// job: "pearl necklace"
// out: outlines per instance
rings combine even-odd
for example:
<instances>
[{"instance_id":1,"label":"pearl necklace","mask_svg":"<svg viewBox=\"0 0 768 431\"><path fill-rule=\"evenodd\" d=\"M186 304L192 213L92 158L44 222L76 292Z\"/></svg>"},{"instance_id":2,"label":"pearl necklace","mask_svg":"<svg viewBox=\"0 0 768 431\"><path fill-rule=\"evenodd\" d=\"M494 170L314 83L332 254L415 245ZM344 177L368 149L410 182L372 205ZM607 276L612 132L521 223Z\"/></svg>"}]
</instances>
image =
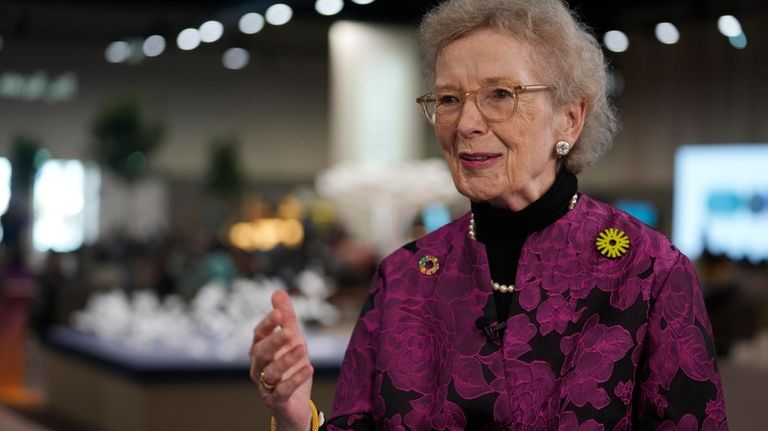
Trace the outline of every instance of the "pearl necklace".
<instances>
[{"instance_id":1,"label":"pearl necklace","mask_svg":"<svg viewBox=\"0 0 768 431\"><path fill-rule=\"evenodd\" d=\"M501 293L512 293L515 288L514 284L507 285L492 281L491 279L492 289ZM476 234L475 225L474 214L471 214L470 219L468 231L469 236L472 240L476 240ZM568 210L572 210L576 206L578 199L578 194L574 194L569 203Z\"/></svg>"}]
</instances>

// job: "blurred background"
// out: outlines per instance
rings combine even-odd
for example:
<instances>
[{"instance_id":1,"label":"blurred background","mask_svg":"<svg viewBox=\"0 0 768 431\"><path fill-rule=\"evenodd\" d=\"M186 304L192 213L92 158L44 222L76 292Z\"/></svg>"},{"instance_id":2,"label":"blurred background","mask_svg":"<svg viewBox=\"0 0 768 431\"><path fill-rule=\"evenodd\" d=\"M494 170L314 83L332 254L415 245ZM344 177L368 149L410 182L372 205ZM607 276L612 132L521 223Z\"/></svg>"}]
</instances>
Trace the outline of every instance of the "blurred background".
<instances>
[{"instance_id":1,"label":"blurred background","mask_svg":"<svg viewBox=\"0 0 768 431\"><path fill-rule=\"evenodd\" d=\"M318 374L313 395L321 409L329 411L340 360L377 261L399 246L445 224L468 209L468 203L456 193L431 131L414 101L424 90L414 32L421 16L438 1L346 0L225 1L179 0L100 1L4 0L0 2L0 221L0 430L45 430L266 429L269 417L248 377L247 353L254 324L270 309L270 293L281 288L291 293L309 338L310 352ZM624 124L609 155L580 177L580 190L623 209L670 237L696 264L714 328L731 429L762 429L768 418L764 405L768 383L768 169L768 3L763 0L570 1L571 6L595 32L611 62L611 89Z\"/></svg>"}]
</instances>

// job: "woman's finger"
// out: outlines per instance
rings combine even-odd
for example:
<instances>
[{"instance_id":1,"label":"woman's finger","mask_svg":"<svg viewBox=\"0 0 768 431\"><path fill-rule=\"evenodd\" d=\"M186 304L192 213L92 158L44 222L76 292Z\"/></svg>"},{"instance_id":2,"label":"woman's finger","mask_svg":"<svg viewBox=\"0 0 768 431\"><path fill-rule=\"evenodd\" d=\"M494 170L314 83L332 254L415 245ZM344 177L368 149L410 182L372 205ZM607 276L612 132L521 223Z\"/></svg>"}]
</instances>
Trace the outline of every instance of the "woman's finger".
<instances>
[{"instance_id":1,"label":"woman's finger","mask_svg":"<svg viewBox=\"0 0 768 431\"><path fill-rule=\"evenodd\" d=\"M288 378L277 383L275 389L271 394L277 403L283 402L290 398L299 387L310 379L314 371L313 367L309 364L307 364L294 373Z\"/></svg>"},{"instance_id":2,"label":"woman's finger","mask_svg":"<svg viewBox=\"0 0 768 431\"><path fill-rule=\"evenodd\" d=\"M261 320L256 326L253 331L253 339L252 343L255 343L267 337L274 332L275 328L281 325L284 317L282 311L274 309Z\"/></svg>"},{"instance_id":3,"label":"woman's finger","mask_svg":"<svg viewBox=\"0 0 768 431\"><path fill-rule=\"evenodd\" d=\"M264 378L267 382L279 382L286 374L290 370L304 359L308 359L306 355L306 347L302 344L301 344L294 347L283 355L266 365L263 370Z\"/></svg>"},{"instance_id":4,"label":"woman's finger","mask_svg":"<svg viewBox=\"0 0 768 431\"><path fill-rule=\"evenodd\" d=\"M289 349L293 342L293 334L289 331L284 330L274 332L267 337L254 344L251 349L250 354L253 371L261 372L266 365L275 360L281 350Z\"/></svg>"},{"instance_id":5,"label":"woman's finger","mask_svg":"<svg viewBox=\"0 0 768 431\"><path fill-rule=\"evenodd\" d=\"M275 310L280 311L282 320L280 323L285 329L290 329L296 334L300 334L300 328L296 314L289 296L286 292L279 290L273 293L271 300L272 300L272 304Z\"/></svg>"}]
</instances>

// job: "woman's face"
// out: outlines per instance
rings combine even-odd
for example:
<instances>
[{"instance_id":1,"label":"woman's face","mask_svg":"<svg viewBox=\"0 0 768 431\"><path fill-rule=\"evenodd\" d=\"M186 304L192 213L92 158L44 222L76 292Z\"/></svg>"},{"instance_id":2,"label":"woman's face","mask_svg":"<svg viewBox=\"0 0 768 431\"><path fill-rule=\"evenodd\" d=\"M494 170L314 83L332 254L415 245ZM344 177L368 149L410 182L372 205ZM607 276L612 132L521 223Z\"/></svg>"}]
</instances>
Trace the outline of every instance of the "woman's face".
<instances>
[{"instance_id":1,"label":"woman's face","mask_svg":"<svg viewBox=\"0 0 768 431\"><path fill-rule=\"evenodd\" d=\"M457 189L471 200L517 211L524 208L537 199L553 184L556 174L557 159L554 147L557 141L566 140L573 146L583 125L584 103L553 107L550 91L545 90L521 93L518 98L517 110L510 119L499 121L487 121L470 98L466 100L455 125L448 127L435 127L436 134ZM473 32L446 45L437 55L435 91L468 92L496 81L502 81L517 85L552 84L542 81L535 61L536 55L531 46L495 30L486 29Z\"/></svg>"}]
</instances>

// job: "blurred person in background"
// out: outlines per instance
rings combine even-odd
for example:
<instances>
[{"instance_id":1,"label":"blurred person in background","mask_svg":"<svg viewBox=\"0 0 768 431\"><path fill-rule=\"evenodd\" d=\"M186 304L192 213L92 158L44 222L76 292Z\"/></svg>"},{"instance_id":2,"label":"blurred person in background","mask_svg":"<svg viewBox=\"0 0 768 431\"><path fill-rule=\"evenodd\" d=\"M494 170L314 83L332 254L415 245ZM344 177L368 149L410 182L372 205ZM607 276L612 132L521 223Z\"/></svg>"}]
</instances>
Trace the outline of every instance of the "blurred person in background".
<instances>
[{"instance_id":1,"label":"blurred person in background","mask_svg":"<svg viewBox=\"0 0 768 431\"><path fill-rule=\"evenodd\" d=\"M342 363L332 414L323 421L310 399L313 373L304 339L288 296L280 291L273 296L274 310L256 326L251 351L251 377L273 414L272 427L281 431L317 429L342 430L518 429L531 430L727 429L722 387L715 360L711 329L698 282L690 262L666 238L625 213L577 192L577 176L608 149L619 126L607 95L606 62L597 41L560 0L448 0L426 15L420 28L429 92L417 99L433 127L457 189L471 201L471 212L391 254L380 263Z\"/></svg>"}]
</instances>

